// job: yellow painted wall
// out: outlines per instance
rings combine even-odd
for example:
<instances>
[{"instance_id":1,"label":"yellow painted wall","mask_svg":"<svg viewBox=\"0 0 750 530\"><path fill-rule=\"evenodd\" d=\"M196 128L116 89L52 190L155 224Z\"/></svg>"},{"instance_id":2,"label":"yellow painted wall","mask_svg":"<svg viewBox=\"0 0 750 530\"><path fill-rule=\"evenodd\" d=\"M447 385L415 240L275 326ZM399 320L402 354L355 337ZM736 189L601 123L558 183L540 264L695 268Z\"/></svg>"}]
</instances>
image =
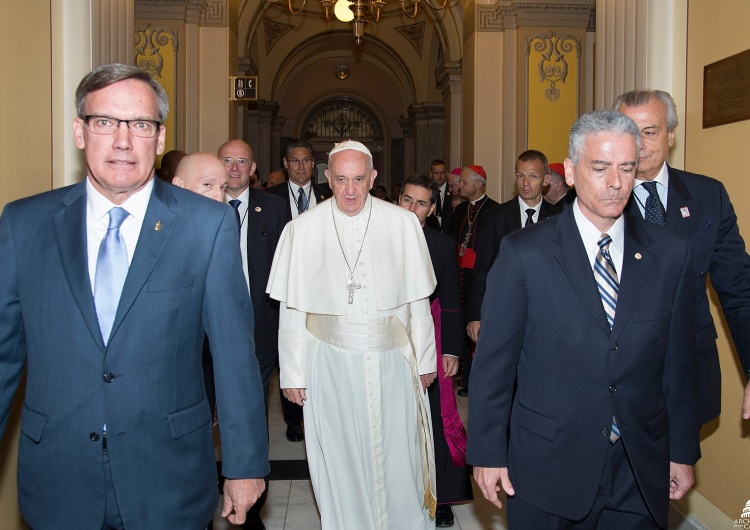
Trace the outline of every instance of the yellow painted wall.
<instances>
[{"instance_id":1,"label":"yellow painted wall","mask_svg":"<svg viewBox=\"0 0 750 530\"><path fill-rule=\"evenodd\" d=\"M47 190L52 188L52 124L50 2L4 2L0 26L0 61L4 74L0 80L0 112L5 124L0 129L0 208L10 201ZM20 400L18 396L12 410L11 417L0 445L0 526L5 530L18 530L25 528L18 509L16 481L17 443L19 432Z\"/></svg>"},{"instance_id":2,"label":"yellow painted wall","mask_svg":"<svg viewBox=\"0 0 750 530\"><path fill-rule=\"evenodd\" d=\"M574 49L565 49L569 46L585 47L585 42L575 42L576 37L565 38L571 34L563 29L557 29L554 35L550 35L550 31L539 31L540 37L532 39L528 61L528 84L527 88L528 108L528 148L542 151L550 162L562 162L567 155L569 130L578 117L580 58ZM568 73L563 80L563 70ZM544 79L540 73L540 69L544 72ZM555 81L553 90L551 81Z\"/></svg>"},{"instance_id":3,"label":"yellow painted wall","mask_svg":"<svg viewBox=\"0 0 750 530\"><path fill-rule=\"evenodd\" d=\"M750 120L707 129L702 129L703 66L750 48L745 21L750 20L750 3L745 0L722 0L720 10L715 2L693 1L689 2L688 31L687 93L685 124L685 170L709 175L722 181L726 187L738 216L738 222L746 242L750 239L750 181L747 176L745 155L748 150L750 134ZM723 377L721 418L703 429L715 430L701 442L703 457L696 467L697 481L696 491L733 521L738 518L750 497L750 422L741 421L740 407L745 380L738 366L731 339L718 307L714 302L712 310L719 325L719 346ZM709 529L726 527L704 520Z\"/></svg>"}]
</instances>

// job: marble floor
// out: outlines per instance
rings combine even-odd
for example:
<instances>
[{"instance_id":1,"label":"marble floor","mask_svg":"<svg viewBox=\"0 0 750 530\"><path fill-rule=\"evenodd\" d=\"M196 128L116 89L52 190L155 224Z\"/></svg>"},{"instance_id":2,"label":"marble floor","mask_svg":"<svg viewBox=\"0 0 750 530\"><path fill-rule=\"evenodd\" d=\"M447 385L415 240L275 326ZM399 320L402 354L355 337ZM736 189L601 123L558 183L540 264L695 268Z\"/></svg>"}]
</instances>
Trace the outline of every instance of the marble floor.
<instances>
[{"instance_id":1,"label":"marble floor","mask_svg":"<svg viewBox=\"0 0 750 530\"><path fill-rule=\"evenodd\" d=\"M261 516L268 530L315 530L321 528L312 488L309 480L274 480L269 483L268 498L261 512ZM455 519L454 530L506 530L505 511L497 509L483 498L474 482L474 502L454 507ZM285 435L286 426L284 422L278 392L277 381L273 381L270 395L272 396L269 410L270 460L293 460L305 458L304 443L292 443L287 441ZM214 530L228 530L235 527L221 517L219 508L214 518ZM465 422L468 414L468 398L456 397L460 413Z\"/></svg>"}]
</instances>

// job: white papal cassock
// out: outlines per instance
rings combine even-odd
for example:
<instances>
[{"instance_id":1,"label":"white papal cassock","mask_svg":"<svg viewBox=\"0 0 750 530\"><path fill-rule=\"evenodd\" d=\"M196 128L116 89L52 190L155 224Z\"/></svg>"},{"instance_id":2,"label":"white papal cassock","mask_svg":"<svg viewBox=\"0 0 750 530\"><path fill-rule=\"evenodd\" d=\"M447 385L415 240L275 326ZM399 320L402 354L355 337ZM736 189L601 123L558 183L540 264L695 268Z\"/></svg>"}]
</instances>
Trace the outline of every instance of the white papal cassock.
<instances>
[{"instance_id":1,"label":"white papal cassock","mask_svg":"<svg viewBox=\"0 0 750 530\"><path fill-rule=\"evenodd\" d=\"M436 356L433 325L428 298L435 288L435 279L423 233L415 215L399 207L369 196L361 213L351 217L341 212L332 198L288 223L278 245L267 289L271 297L281 302L279 340L280 382L282 388L306 388L307 398L304 409L306 447L312 482L324 530L412 530L434 528L435 482L432 438L428 399L419 386L418 374L435 372ZM349 304L349 267L353 268L353 299Z\"/></svg>"}]
</instances>

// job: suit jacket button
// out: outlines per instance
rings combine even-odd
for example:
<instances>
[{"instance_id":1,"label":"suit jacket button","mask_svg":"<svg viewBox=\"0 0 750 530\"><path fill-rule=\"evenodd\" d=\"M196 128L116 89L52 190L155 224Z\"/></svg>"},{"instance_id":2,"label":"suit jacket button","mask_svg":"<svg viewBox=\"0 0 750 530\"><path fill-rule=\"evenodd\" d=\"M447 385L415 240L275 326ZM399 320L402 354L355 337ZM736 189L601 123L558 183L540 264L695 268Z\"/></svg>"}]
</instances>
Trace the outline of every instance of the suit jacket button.
<instances>
[{"instance_id":1,"label":"suit jacket button","mask_svg":"<svg viewBox=\"0 0 750 530\"><path fill-rule=\"evenodd\" d=\"M603 436L608 436L609 434L609 430L607 428L603 428L600 430L600 434Z\"/></svg>"},{"instance_id":2,"label":"suit jacket button","mask_svg":"<svg viewBox=\"0 0 750 530\"><path fill-rule=\"evenodd\" d=\"M613 385L610 385L608 388L610 393L615 393L617 391L617 387Z\"/></svg>"},{"instance_id":3,"label":"suit jacket button","mask_svg":"<svg viewBox=\"0 0 750 530\"><path fill-rule=\"evenodd\" d=\"M100 438L100 437L96 432L92 432L89 436L90 440L94 442L98 441Z\"/></svg>"},{"instance_id":4,"label":"suit jacket button","mask_svg":"<svg viewBox=\"0 0 750 530\"><path fill-rule=\"evenodd\" d=\"M112 373L108 373L104 374L103 378L105 382L110 383L114 381L115 377Z\"/></svg>"},{"instance_id":5,"label":"suit jacket button","mask_svg":"<svg viewBox=\"0 0 750 530\"><path fill-rule=\"evenodd\" d=\"M616 343L612 348L612 350L618 350L618 346Z\"/></svg>"}]
</instances>

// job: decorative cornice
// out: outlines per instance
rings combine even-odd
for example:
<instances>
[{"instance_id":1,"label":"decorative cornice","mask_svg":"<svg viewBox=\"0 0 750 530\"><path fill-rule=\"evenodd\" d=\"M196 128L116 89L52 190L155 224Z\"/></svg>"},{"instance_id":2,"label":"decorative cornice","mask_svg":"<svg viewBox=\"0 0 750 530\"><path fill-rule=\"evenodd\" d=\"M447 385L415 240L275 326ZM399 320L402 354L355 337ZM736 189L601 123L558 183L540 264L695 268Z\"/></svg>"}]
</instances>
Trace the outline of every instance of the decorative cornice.
<instances>
[{"instance_id":1,"label":"decorative cornice","mask_svg":"<svg viewBox=\"0 0 750 530\"><path fill-rule=\"evenodd\" d=\"M565 4L551 3L514 2L504 1L501 5L479 4L477 8L477 29L482 32L501 31L508 29L514 29L520 26L553 26L582 27L589 28L595 25L595 0L588 0L588 3L569 3ZM468 14L464 21L466 31L466 21ZM468 37L465 32L464 38Z\"/></svg>"},{"instance_id":2,"label":"decorative cornice","mask_svg":"<svg viewBox=\"0 0 750 530\"><path fill-rule=\"evenodd\" d=\"M422 53L424 34L425 22L424 22L393 28L397 31L411 43L417 51L420 57L422 57Z\"/></svg>"},{"instance_id":3,"label":"decorative cornice","mask_svg":"<svg viewBox=\"0 0 750 530\"><path fill-rule=\"evenodd\" d=\"M493 5L481 4L478 7L478 31L485 32L502 31L504 30L503 17Z\"/></svg>"},{"instance_id":4,"label":"decorative cornice","mask_svg":"<svg viewBox=\"0 0 750 530\"><path fill-rule=\"evenodd\" d=\"M281 38L285 33L294 28L294 26L281 23L264 18L263 21L264 25L265 43L266 56L268 56L273 47Z\"/></svg>"},{"instance_id":5,"label":"decorative cornice","mask_svg":"<svg viewBox=\"0 0 750 530\"><path fill-rule=\"evenodd\" d=\"M228 26L228 11L227 0L205 0L205 8L202 12L201 21L201 26L208 27L224 27Z\"/></svg>"}]
</instances>

